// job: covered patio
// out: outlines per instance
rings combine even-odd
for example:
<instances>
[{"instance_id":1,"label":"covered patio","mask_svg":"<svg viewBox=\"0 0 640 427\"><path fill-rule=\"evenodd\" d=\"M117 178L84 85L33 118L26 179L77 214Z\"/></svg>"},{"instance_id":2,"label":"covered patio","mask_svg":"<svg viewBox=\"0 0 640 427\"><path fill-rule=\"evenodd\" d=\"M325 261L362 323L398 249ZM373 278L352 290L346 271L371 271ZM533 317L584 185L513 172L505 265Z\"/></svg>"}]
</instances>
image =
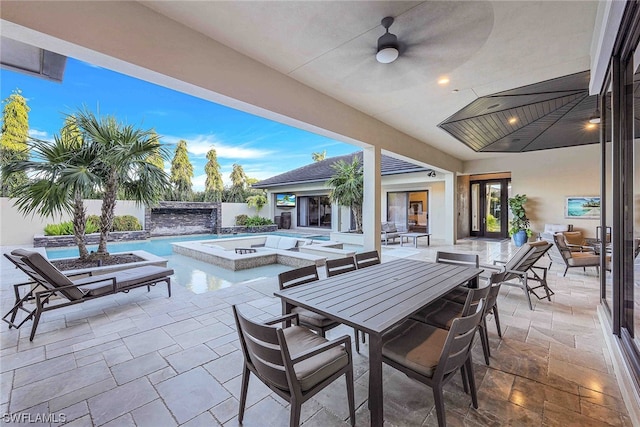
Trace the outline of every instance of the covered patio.
<instances>
[{"instance_id":1,"label":"covered patio","mask_svg":"<svg viewBox=\"0 0 640 427\"><path fill-rule=\"evenodd\" d=\"M230 305L239 304L244 312L259 320L280 315L281 303L272 293L277 289L276 277L238 284L226 289L195 295L175 282L171 299L162 290L140 291L105 298L45 314L33 343L28 340L29 329L1 329L1 402L3 414L58 415L56 425L163 426L184 425L189 426L236 425L243 362ZM488 324L492 355L490 367L484 366L479 339L474 348L474 362L479 394L479 410L473 409L458 377L444 389L449 425L610 425L631 426L598 315L599 284L595 269L572 271L563 279L561 265L553 263L548 284L556 293L551 302L534 300L534 311L530 311L521 289L503 286L498 302L504 337L500 341L492 321ZM385 418L388 425L408 426L437 425L431 390L387 366L383 369ZM383 263L402 257L434 261L436 250L479 252L482 264L511 256L515 249L511 243L461 239L455 246L419 244L418 249L386 248L382 251ZM302 418L304 426L348 426L348 410L345 399L344 382L338 381L303 405ZM288 425L289 407L255 378L251 378L244 426L277 426ZM354 360L357 426L370 425L367 406L368 349L366 343ZM25 279L3 259L0 295L3 313L10 308L13 298L10 285ZM352 329L342 326L327 333L330 338L350 334Z\"/></svg>"}]
</instances>

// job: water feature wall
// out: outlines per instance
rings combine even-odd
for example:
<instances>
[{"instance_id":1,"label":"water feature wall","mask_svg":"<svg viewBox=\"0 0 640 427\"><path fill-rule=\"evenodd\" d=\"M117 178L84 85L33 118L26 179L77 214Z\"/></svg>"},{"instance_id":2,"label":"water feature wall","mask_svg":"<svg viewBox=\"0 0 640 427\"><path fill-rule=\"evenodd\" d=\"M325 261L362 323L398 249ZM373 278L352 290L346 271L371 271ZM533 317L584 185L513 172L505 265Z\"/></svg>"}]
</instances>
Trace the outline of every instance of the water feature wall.
<instances>
[{"instance_id":1,"label":"water feature wall","mask_svg":"<svg viewBox=\"0 0 640 427\"><path fill-rule=\"evenodd\" d=\"M145 214L145 230L149 232L150 236L163 236L197 234L219 234L222 221L221 217L222 213L221 204L217 202L183 202L163 201L157 205L146 209Z\"/></svg>"}]
</instances>

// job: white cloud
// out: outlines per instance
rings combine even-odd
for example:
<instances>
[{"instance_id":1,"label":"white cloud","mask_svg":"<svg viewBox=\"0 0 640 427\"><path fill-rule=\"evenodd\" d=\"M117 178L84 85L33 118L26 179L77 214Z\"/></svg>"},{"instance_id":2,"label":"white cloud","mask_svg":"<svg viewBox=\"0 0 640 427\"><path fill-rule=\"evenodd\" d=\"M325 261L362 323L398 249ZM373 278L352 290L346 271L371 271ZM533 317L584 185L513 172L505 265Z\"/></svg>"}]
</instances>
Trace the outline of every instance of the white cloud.
<instances>
[{"instance_id":1,"label":"white cloud","mask_svg":"<svg viewBox=\"0 0 640 427\"><path fill-rule=\"evenodd\" d=\"M195 176L192 180L192 190L195 191L204 191L206 179L206 174L202 174L202 175Z\"/></svg>"},{"instance_id":2,"label":"white cloud","mask_svg":"<svg viewBox=\"0 0 640 427\"><path fill-rule=\"evenodd\" d=\"M30 137L38 139L47 141L51 141L53 140L53 136L51 136L48 132L35 129L30 129L29 128L28 133Z\"/></svg>"},{"instance_id":3,"label":"white cloud","mask_svg":"<svg viewBox=\"0 0 640 427\"><path fill-rule=\"evenodd\" d=\"M165 136L161 138L163 142L171 144L177 144L180 139L187 141L187 150L192 154L198 156L204 156L211 148L215 148L218 158L243 159L252 159L261 158L269 155L273 153L272 151L255 149L251 148L246 148L241 145L237 146L232 146L225 144L219 140L213 135L198 135L193 137L185 137Z\"/></svg>"}]
</instances>

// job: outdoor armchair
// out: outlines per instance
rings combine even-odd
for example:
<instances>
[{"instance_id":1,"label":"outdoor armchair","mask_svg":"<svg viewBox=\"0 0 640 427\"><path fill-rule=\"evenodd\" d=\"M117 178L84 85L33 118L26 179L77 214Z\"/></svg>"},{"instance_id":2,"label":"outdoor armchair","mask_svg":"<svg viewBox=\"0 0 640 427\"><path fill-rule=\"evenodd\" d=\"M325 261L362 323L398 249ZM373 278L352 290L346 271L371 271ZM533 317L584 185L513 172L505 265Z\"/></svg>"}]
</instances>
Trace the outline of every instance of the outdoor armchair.
<instances>
[{"instance_id":1,"label":"outdoor armchair","mask_svg":"<svg viewBox=\"0 0 640 427\"><path fill-rule=\"evenodd\" d=\"M564 234L560 233L555 233L554 238L556 246L560 253L565 264L565 270L563 276L565 276L569 268L578 267L582 267L585 272L587 267L595 267L599 273L600 260L600 256L590 252L579 252L573 251L571 247L567 243Z\"/></svg>"},{"instance_id":2,"label":"outdoor armchair","mask_svg":"<svg viewBox=\"0 0 640 427\"><path fill-rule=\"evenodd\" d=\"M4 255L15 265L33 280L32 281L14 285L15 303L11 310L4 315L2 319L12 327L18 328L29 320L33 320L30 336L31 342L34 338L40 318L44 312L84 302L93 299L122 292L126 292L139 287L146 286L149 292L151 286L161 282L166 282L169 298L171 294L170 276L174 273L172 269L152 265L133 268L95 276L89 271L89 277L73 279L60 271L38 252L18 249ZM19 311L27 312L27 316L17 324L16 317ZM29 289L23 297L19 296L23 287ZM24 306L35 301L35 308Z\"/></svg>"},{"instance_id":3,"label":"outdoor armchair","mask_svg":"<svg viewBox=\"0 0 640 427\"><path fill-rule=\"evenodd\" d=\"M306 328L296 325L284 328L273 326L279 323L296 322L299 316L294 313L276 318L264 323L257 323L245 317L234 304L233 312L244 358L244 362L239 407L238 421L241 425L244 415L250 374L252 373L271 390L290 403L291 410L290 419L290 427L297 427L300 423L301 405L341 376L345 374L351 426L355 425L355 415L353 370L350 337L345 336L329 341Z\"/></svg>"}]
</instances>

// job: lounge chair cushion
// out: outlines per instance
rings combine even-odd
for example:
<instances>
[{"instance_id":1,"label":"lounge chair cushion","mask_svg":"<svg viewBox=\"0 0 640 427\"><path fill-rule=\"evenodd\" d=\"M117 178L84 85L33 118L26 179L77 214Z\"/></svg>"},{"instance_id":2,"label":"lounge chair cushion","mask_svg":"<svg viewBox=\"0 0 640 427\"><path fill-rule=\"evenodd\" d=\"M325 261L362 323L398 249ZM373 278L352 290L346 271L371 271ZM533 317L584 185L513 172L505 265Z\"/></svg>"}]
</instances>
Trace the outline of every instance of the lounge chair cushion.
<instances>
[{"instance_id":1,"label":"lounge chair cushion","mask_svg":"<svg viewBox=\"0 0 640 427\"><path fill-rule=\"evenodd\" d=\"M324 327L334 323L334 321L322 315L312 311L299 307L295 307L290 311L293 313L297 313L301 322L305 324L320 327Z\"/></svg>"},{"instance_id":2,"label":"lounge chair cushion","mask_svg":"<svg viewBox=\"0 0 640 427\"><path fill-rule=\"evenodd\" d=\"M384 345L382 350L383 356L427 377L432 377L438 364L441 352L448 335L448 331L417 321L409 319L383 336ZM386 335L389 339L384 339Z\"/></svg>"},{"instance_id":3,"label":"lounge chair cushion","mask_svg":"<svg viewBox=\"0 0 640 427\"><path fill-rule=\"evenodd\" d=\"M47 280L52 286L57 287L72 285L74 284L71 280L56 268L46 259L39 252L22 249L16 249L10 253L16 256L25 258L38 269L46 275ZM81 291L75 288L69 288L60 292L70 300L75 300L82 299L85 294Z\"/></svg>"},{"instance_id":4,"label":"lounge chair cushion","mask_svg":"<svg viewBox=\"0 0 640 427\"><path fill-rule=\"evenodd\" d=\"M268 237L267 235L265 242L264 247L275 249L278 248L279 243L281 238L282 237L278 236L269 235Z\"/></svg>"},{"instance_id":5,"label":"lounge chair cushion","mask_svg":"<svg viewBox=\"0 0 640 427\"><path fill-rule=\"evenodd\" d=\"M278 243L277 248L278 249L289 250L295 248L297 244L297 239L296 239L292 237L281 237Z\"/></svg>"},{"instance_id":6,"label":"lounge chair cushion","mask_svg":"<svg viewBox=\"0 0 640 427\"><path fill-rule=\"evenodd\" d=\"M101 276L96 276L80 279L73 282L82 291L84 295L98 296L110 293L114 290L110 278L115 277L117 291L131 287L143 286L140 283L148 283L171 275L175 272L168 268L152 265L118 271L104 275L105 281L83 285L83 283L94 281Z\"/></svg>"},{"instance_id":7,"label":"lounge chair cushion","mask_svg":"<svg viewBox=\"0 0 640 427\"><path fill-rule=\"evenodd\" d=\"M330 349L308 359L302 361L294 365L294 369L298 380L303 391L309 390L344 367L348 365L349 359L347 354L343 347L339 346ZM283 330L285 338L291 357L294 358L299 354L319 345L325 344L328 340L312 332L306 328L297 326L293 326Z\"/></svg>"}]
</instances>

